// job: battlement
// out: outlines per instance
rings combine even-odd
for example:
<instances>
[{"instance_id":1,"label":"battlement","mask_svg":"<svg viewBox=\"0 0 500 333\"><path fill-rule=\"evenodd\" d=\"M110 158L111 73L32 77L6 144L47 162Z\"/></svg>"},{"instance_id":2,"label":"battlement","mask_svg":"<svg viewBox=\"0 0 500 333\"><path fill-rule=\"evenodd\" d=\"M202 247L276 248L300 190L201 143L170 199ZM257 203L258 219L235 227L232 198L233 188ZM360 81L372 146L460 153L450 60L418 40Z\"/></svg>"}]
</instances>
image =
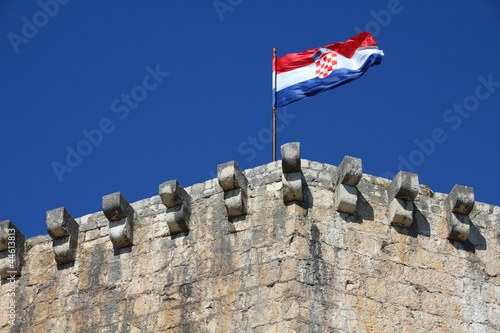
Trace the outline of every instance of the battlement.
<instances>
[{"instance_id":1,"label":"battlement","mask_svg":"<svg viewBox=\"0 0 500 333\"><path fill-rule=\"evenodd\" d=\"M338 167L300 158L300 143L291 143L281 146L282 160L243 171L233 161L219 165L217 178L185 188L174 179L159 185L159 195L129 204L120 191L103 197L103 211L75 218L63 207L46 212L48 235L25 239L11 221L0 222L0 273L3 279L0 291L4 303L12 289L11 276L15 276L15 322L10 322L8 306L4 306L0 322L1 331L71 332L160 331L199 332L243 331L247 332L336 331L400 331L410 327L414 331L500 331L500 207L474 201L473 188L457 185L447 194L435 193L419 183L417 174L402 171L392 180L362 174L362 160L346 156Z\"/></svg>"}]
</instances>

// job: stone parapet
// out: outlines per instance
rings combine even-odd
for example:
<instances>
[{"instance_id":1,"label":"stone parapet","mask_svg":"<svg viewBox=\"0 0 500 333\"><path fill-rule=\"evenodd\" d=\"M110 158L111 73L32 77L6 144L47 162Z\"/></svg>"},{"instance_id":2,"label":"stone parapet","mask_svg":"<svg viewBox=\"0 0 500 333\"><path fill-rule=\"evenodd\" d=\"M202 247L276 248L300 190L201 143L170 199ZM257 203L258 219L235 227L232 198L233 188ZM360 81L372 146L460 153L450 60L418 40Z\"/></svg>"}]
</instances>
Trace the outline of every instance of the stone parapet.
<instances>
[{"instance_id":1,"label":"stone parapet","mask_svg":"<svg viewBox=\"0 0 500 333\"><path fill-rule=\"evenodd\" d=\"M103 197L103 211L73 219L63 207L47 212L48 235L25 239L10 221L0 222L0 257L9 249L10 228L18 236L12 244L18 253L15 283L15 325L10 327L8 312L0 312L0 332L323 332L405 332L500 332L500 207L475 202L472 188L457 185L449 194L435 193L428 187L419 183L417 174L401 172L392 180L361 173L361 160L346 157L339 167L300 158L300 146L295 143L282 148L282 160L241 171L234 161L219 165L217 178L184 188L175 180L161 184L157 195L129 204L119 192ZM8 302L12 286L5 271L0 289L0 301ZM53 250L57 239L63 239L64 251ZM0 258L0 272L5 265L5 256ZM285 176L301 173L290 182ZM0 308L5 310L9 303L1 303ZM237 195L225 195L237 189Z\"/></svg>"}]
</instances>

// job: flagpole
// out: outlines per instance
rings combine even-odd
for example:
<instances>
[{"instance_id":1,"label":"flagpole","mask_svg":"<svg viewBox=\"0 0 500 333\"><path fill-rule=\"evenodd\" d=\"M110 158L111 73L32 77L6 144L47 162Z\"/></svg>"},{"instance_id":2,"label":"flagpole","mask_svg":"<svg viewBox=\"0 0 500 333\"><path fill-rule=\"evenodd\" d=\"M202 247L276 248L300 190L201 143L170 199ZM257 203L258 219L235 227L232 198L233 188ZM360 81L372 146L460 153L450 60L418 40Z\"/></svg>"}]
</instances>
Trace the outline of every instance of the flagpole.
<instances>
[{"instance_id":1,"label":"flagpole","mask_svg":"<svg viewBox=\"0 0 500 333\"><path fill-rule=\"evenodd\" d=\"M277 65L276 48L273 48L274 68L274 84L275 90L274 95L273 116L272 120L273 124L273 162L276 161L277 140L276 127L276 112L277 106L276 108L277 102Z\"/></svg>"}]
</instances>

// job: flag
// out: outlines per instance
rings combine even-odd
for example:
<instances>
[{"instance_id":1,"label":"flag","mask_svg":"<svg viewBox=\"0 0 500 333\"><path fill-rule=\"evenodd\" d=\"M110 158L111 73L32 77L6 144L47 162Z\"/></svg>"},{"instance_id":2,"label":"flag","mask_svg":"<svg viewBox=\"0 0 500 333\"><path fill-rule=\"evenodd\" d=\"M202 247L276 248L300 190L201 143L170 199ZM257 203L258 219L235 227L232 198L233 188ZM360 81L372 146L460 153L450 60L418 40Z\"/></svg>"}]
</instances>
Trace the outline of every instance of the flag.
<instances>
[{"instance_id":1,"label":"flag","mask_svg":"<svg viewBox=\"0 0 500 333\"><path fill-rule=\"evenodd\" d=\"M273 58L273 93L275 106L281 107L304 98L309 97L352 81L362 76L370 66L380 64L384 51L379 50L372 35L367 32L363 32L344 42L335 43L331 45L298 53L288 54L278 59Z\"/></svg>"}]
</instances>

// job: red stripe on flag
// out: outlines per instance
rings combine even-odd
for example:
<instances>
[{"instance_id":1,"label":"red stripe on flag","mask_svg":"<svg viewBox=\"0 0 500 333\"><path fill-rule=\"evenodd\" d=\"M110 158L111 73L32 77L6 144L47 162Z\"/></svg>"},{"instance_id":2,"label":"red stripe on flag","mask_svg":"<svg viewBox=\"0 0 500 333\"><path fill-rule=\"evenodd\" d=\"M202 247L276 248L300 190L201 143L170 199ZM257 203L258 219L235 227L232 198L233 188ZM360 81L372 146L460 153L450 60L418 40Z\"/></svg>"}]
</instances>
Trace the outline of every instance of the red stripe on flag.
<instances>
[{"instance_id":1,"label":"red stripe on flag","mask_svg":"<svg viewBox=\"0 0 500 333\"><path fill-rule=\"evenodd\" d=\"M371 34L367 32L363 32L344 42L339 42L324 47L334 51L342 55L347 58L351 58L357 49L361 47L377 46L376 42ZM312 64L314 61L311 57L321 48L317 48L298 53L294 53L288 54L278 59L277 64L278 70L278 74L293 70L302 67ZM273 60L273 71L275 70L274 65L275 62Z\"/></svg>"}]
</instances>

